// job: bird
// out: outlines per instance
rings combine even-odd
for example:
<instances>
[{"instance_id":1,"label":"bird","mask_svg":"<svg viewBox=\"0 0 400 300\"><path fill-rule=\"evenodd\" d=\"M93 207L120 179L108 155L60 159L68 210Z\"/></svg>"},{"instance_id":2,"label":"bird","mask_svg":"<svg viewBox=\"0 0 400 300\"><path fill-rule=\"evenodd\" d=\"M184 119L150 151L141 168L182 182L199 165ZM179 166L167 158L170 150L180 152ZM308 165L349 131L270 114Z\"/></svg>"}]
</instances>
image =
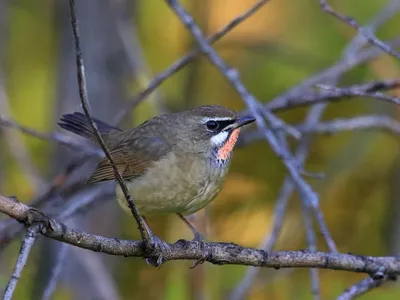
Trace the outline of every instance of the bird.
<instances>
[{"instance_id":1,"label":"bird","mask_svg":"<svg viewBox=\"0 0 400 300\"><path fill-rule=\"evenodd\" d=\"M185 217L194 213L208 205L220 192L229 169L233 150L242 126L255 122L254 116L242 116L230 109L219 105L203 105L188 110L156 116L133 128L122 130L92 117L102 137L120 174L125 181L134 203L141 216L147 216L167 214L177 214L192 232L196 241L204 241L203 237ZM78 112L62 115L58 124L62 128L97 143L96 136L85 114ZM113 167L108 159L104 158L98 164L88 180L88 185L106 181L116 180ZM125 212L131 213L130 209L121 188L117 184L116 191L116 199ZM156 238L158 244L160 239Z\"/></svg>"}]
</instances>

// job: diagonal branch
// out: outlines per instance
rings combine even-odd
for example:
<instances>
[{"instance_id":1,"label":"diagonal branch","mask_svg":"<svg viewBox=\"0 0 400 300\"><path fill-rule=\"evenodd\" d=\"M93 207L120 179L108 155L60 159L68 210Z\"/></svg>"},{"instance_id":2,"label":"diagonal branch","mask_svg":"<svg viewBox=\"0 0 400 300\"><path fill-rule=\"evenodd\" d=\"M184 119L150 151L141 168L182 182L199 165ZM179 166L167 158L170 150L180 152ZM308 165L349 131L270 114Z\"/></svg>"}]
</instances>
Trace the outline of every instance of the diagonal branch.
<instances>
[{"instance_id":1,"label":"diagonal branch","mask_svg":"<svg viewBox=\"0 0 400 300\"><path fill-rule=\"evenodd\" d=\"M89 103L87 93L86 82L80 40L75 8L75 0L69 0L70 5L71 23L75 44L77 71L77 75L80 97L83 110L95 134L97 140L113 168L115 176L127 201L129 207L136 221L143 241L148 245L150 244L150 239L151 235L146 226L143 219L140 215L133 202L132 198L126 185L114 162L112 157L98 129L89 112Z\"/></svg>"},{"instance_id":2,"label":"diagonal branch","mask_svg":"<svg viewBox=\"0 0 400 300\"><path fill-rule=\"evenodd\" d=\"M227 65L224 62L217 54L215 50L208 44L200 29L193 19L179 3L175 0L167 0L166 2L185 26L190 31L202 50L207 56L212 64L219 70L239 94L247 105L250 111L255 118L258 126L273 150L282 160L298 187L301 195L306 199L309 205L316 205L318 202L318 197L308 184L303 180L294 163L294 160L288 150L283 148L274 134L265 124L262 117L259 112L261 108L260 105L255 98L247 89L240 80L238 72ZM263 114L273 128L281 127L284 123L280 119L275 116L268 110L264 110Z\"/></svg>"},{"instance_id":3,"label":"diagonal branch","mask_svg":"<svg viewBox=\"0 0 400 300\"><path fill-rule=\"evenodd\" d=\"M356 22L356 20L348 16L342 14L335 10L328 4L327 0L319 0L321 8L327 13L331 15L345 23L354 28L368 40L372 44L376 46L385 52L400 60L400 53L395 50L387 44L382 41L376 37L373 33L362 27Z\"/></svg>"},{"instance_id":4,"label":"diagonal branch","mask_svg":"<svg viewBox=\"0 0 400 300\"><path fill-rule=\"evenodd\" d=\"M145 89L136 96L128 103L126 107L121 110L114 119L114 123L120 123L125 116L129 112L154 91L167 79L172 75L180 70L185 66L194 60L195 58L203 53L199 47L198 49L193 50L175 62L167 69L157 74ZM245 20L249 18L265 5L270 0L260 0L251 7L251 8L235 18L225 26L218 31L212 36L207 39L209 44L213 44L219 40L229 32L235 28Z\"/></svg>"},{"instance_id":5,"label":"diagonal branch","mask_svg":"<svg viewBox=\"0 0 400 300\"><path fill-rule=\"evenodd\" d=\"M350 300L367 292L372 289L380 286L384 283L389 279L395 280L395 276L394 278L389 278L388 276L384 276L383 278L378 279L374 279L370 277L367 278L361 281L347 289L346 291L337 298L337 300Z\"/></svg>"},{"instance_id":6,"label":"diagonal branch","mask_svg":"<svg viewBox=\"0 0 400 300\"><path fill-rule=\"evenodd\" d=\"M26 234L21 246L20 252L18 256L17 262L12 275L10 279L4 292L3 299L6 300L11 300L15 289L17 284L19 280L23 269L26 263L32 247L36 239L37 234L40 229L40 224L36 224L33 222L29 226Z\"/></svg>"}]
</instances>

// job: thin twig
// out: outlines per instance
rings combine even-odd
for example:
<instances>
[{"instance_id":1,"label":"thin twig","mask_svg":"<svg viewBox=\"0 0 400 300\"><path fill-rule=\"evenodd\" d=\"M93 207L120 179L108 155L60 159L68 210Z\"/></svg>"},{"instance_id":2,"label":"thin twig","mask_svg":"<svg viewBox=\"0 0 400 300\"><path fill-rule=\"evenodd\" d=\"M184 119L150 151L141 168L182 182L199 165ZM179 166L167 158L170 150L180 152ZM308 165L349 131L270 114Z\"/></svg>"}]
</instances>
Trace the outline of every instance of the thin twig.
<instances>
[{"instance_id":1,"label":"thin twig","mask_svg":"<svg viewBox=\"0 0 400 300\"><path fill-rule=\"evenodd\" d=\"M282 227L284 214L289 198L295 187L290 178L286 178L283 185L275 206L274 215L274 219L271 231L264 239L262 250L271 251L277 240ZM302 165L307 155L310 140L306 134L317 127L318 120L326 107L326 105L316 105L310 112L307 120L302 127L303 134L303 138L297 151L295 159ZM236 300L244 298L260 269L249 267L245 275L230 296L230 300ZM279 108L282 103L290 103L291 96L296 102L302 97L301 90L308 86L306 84L312 84L312 80L305 80L304 82L296 86L279 98L266 105L273 110L272 104L278 105L274 108ZM396 79L394 80L377 81L357 86L352 86L353 89L347 88L350 90L369 92L375 92L375 90L397 88L400 84L400 80ZM355 66L357 63L357 58L354 54L366 43L356 37L349 44L343 52L342 58L337 64L337 66L347 67L347 62L352 61ZM396 0L376 16L370 23L370 29L373 30L390 17L393 4ZM332 68L327 71L320 74L331 76L330 82L336 82L342 73ZM246 144L257 135L262 139L262 134L258 132L252 135L247 134L242 140L242 144ZM313 77L314 81L323 79L318 75Z\"/></svg>"},{"instance_id":2,"label":"thin twig","mask_svg":"<svg viewBox=\"0 0 400 300\"><path fill-rule=\"evenodd\" d=\"M384 52L372 46L361 51L355 56L348 56L332 66L308 78L299 84L273 99L265 105L266 108L279 110L283 108L284 109L291 106L296 105L298 98L303 98L300 105L309 104L308 100L311 102L315 101L319 102L310 94L310 88L319 83L323 83L327 80L341 75L359 65L368 61L370 61L379 56ZM387 43L393 46L400 46L400 38ZM301 96L305 94L305 99ZM308 99L311 95L311 100Z\"/></svg>"},{"instance_id":3,"label":"thin twig","mask_svg":"<svg viewBox=\"0 0 400 300\"><path fill-rule=\"evenodd\" d=\"M367 130L382 130L396 135L400 135L400 122L388 116L382 115L364 115L366 116L355 117L346 119L344 118L340 118L330 121L316 123L314 127L308 128L303 124L296 126L302 134L326 134L330 135L339 133L344 131ZM246 133L245 138L242 139L239 145L242 147L252 142L263 140L264 137L262 133L258 131L255 131Z\"/></svg>"},{"instance_id":4,"label":"thin twig","mask_svg":"<svg viewBox=\"0 0 400 300\"><path fill-rule=\"evenodd\" d=\"M23 269L26 263L32 247L35 241L37 234L40 229L40 224L34 224L28 228L25 236L21 246L17 261L12 275L10 279L4 292L3 299L6 300L11 300L17 284L20 278Z\"/></svg>"},{"instance_id":5,"label":"thin twig","mask_svg":"<svg viewBox=\"0 0 400 300\"><path fill-rule=\"evenodd\" d=\"M104 153L99 149L93 147L87 146L77 142L75 138L70 137L61 133L56 132L47 134L48 133L42 133L19 124L11 119L7 118L3 115L0 115L0 126L18 129L23 133L37 138L41 140L49 141L54 142L67 147L86 154L100 157L104 157Z\"/></svg>"},{"instance_id":6,"label":"thin twig","mask_svg":"<svg viewBox=\"0 0 400 300\"><path fill-rule=\"evenodd\" d=\"M368 21L368 25L364 27L366 31L373 33L381 26L385 23L389 21L392 17L398 13L400 9L400 2L397 0L391 0L380 12L379 11L369 23ZM359 51L368 41L365 37L361 32L359 32L346 47L343 52L343 56L347 58L357 56Z\"/></svg>"},{"instance_id":7,"label":"thin twig","mask_svg":"<svg viewBox=\"0 0 400 300\"><path fill-rule=\"evenodd\" d=\"M266 104L266 107L272 111L280 111L289 110L300 106L313 105L320 103L332 101L343 101L348 98L356 97L360 97L361 94L367 94L367 97L375 97L374 93L377 91L390 90L400 88L400 79L390 79L386 80L373 81L365 84L360 84L337 88L327 91L308 93L300 95L292 102L288 97L286 102L275 102L273 101ZM26 134L33 136L39 139L56 143L86 154L99 157L104 157L104 152L100 149L77 142L76 139L62 133L56 132L46 133L42 133L30 128L24 126L2 115L0 115L0 126L15 128ZM393 100L392 104L397 102L398 98L385 95L385 101L389 101ZM241 140L247 137L241 136Z\"/></svg>"},{"instance_id":8,"label":"thin twig","mask_svg":"<svg viewBox=\"0 0 400 300\"><path fill-rule=\"evenodd\" d=\"M383 81L377 81L366 84L356 85L335 89L329 91L323 90L319 92L299 94L295 93L285 96L280 96L264 106L272 111L282 111L299 107L325 102L342 101L348 98L365 96L380 100L394 104L398 104L398 98L389 96L382 97L383 93L376 97L375 92L381 88L373 89L368 87L373 86L379 87L381 83L385 86L382 90L389 89L397 89L400 85L400 80L394 79L395 80Z\"/></svg>"},{"instance_id":9,"label":"thin twig","mask_svg":"<svg viewBox=\"0 0 400 300\"><path fill-rule=\"evenodd\" d=\"M119 36L128 60L132 74L139 86L139 89L145 89L150 83L153 77L151 73L150 67L146 64L146 60L142 50L135 26L131 21L131 14L132 10L130 6L131 2L130 0L119 1L109 0L110 4L114 11L116 29ZM154 91L154 95L149 95L148 103L151 103L157 114L162 114L167 113L167 109L162 100L160 91L159 89ZM132 110L127 110L127 112L132 111Z\"/></svg>"},{"instance_id":10,"label":"thin twig","mask_svg":"<svg viewBox=\"0 0 400 300\"><path fill-rule=\"evenodd\" d=\"M117 167L114 162L112 157L98 129L89 112L89 108L84 67L79 35L78 27L75 10L75 0L69 0L70 5L71 23L75 44L77 71L77 75L81 104L85 114L95 134L97 140L107 158L112 166L116 178L127 201L129 207L136 221L143 241L148 245L150 245L150 239L151 235L144 223L144 222L133 202L128 189Z\"/></svg>"},{"instance_id":11,"label":"thin twig","mask_svg":"<svg viewBox=\"0 0 400 300\"><path fill-rule=\"evenodd\" d=\"M302 126L298 127L301 132L306 133L332 134L344 131L365 130L378 130L376 129L386 130L389 132L400 135L400 123L394 119L387 116L381 115L367 115L363 116L345 119L336 119L332 121L321 122L317 124L312 128L302 128Z\"/></svg>"},{"instance_id":12,"label":"thin twig","mask_svg":"<svg viewBox=\"0 0 400 300\"><path fill-rule=\"evenodd\" d=\"M270 129L265 124L262 117L259 113L261 106L256 100L254 96L249 92L240 80L238 72L225 64L223 60L219 57L215 51L207 42L198 26L193 19L177 1L173 0L166 0L166 2L185 26L190 31L202 50L207 56L212 64L219 70L239 94L248 107L250 111L255 118L258 126L265 136L273 150L282 160L299 189L301 196L305 198L309 205L316 205L318 202L318 196L302 178L298 171L298 167L294 164L294 160L288 150L280 146L278 140ZM282 121L275 116L268 110L263 110L263 114L270 124L273 129L284 125L283 121ZM287 126L283 127L287 130Z\"/></svg>"},{"instance_id":13,"label":"thin twig","mask_svg":"<svg viewBox=\"0 0 400 300\"><path fill-rule=\"evenodd\" d=\"M179 59L175 62L169 67L165 70L157 74L145 89L131 100L126 107L125 107L118 113L114 119L114 123L116 124L120 123L127 113L128 113L149 95L167 79L192 61L198 56L204 52L199 48L194 50L193 50ZM235 18L230 22L214 34L213 36L209 37L207 41L211 44L213 44L255 13L266 4L270 0L261 0L256 3L249 9L240 15Z\"/></svg>"},{"instance_id":14,"label":"thin twig","mask_svg":"<svg viewBox=\"0 0 400 300\"><path fill-rule=\"evenodd\" d=\"M327 95L326 93L327 98L332 98L329 93L329 92L333 92L333 95L337 95L337 93L341 94L343 98L344 97L351 95L351 96L368 97L398 105L400 105L400 98L383 94L384 93L374 92L363 92L365 91L355 89L351 87L347 89L340 88L327 85L323 84L318 84L317 87L326 91L327 91Z\"/></svg>"},{"instance_id":15,"label":"thin twig","mask_svg":"<svg viewBox=\"0 0 400 300\"><path fill-rule=\"evenodd\" d=\"M388 277L389 276L384 276L384 278L380 279L374 279L370 277L367 278L361 281L349 288L342 294L336 299L338 300L350 300L355 298L375 288L380 286L385 282L387 281Z\"/></svg>"},{"instance_id":16,"label":"thin twig","mask_svg":"<svg viewBox=\"0 0 400 300\"><path fill-rule=\"evenodd\" d=\"M348 16L342 14L335 10L330 6L326 0L319 0L320 5L323 10L327 13L331 15L352 27L356 29L360 33L372 44L376 46L385 52L400 60L400 53L395 50L387 44L382 41L376 37L373 33L366 29L360 26L356 21L356 20Z\"/></svg>"},{"instance_id":17,"label":"thin twig","mask_svg":"<svg viewBox=\"0 0 400 300\"><path fill-rule=\"evenodd\" d=\"M317 251L316 236L313 228L313 224L312 220L313 220L310 208L302 201L303 222L304 221L306 233L306 237L309 251L313 252ZM309 270L311 278L311 291L314 296L314 300L320 299L320 292L319 273L317 269L312 268Z\"/></svg>"},{"instance_id":18,"label":"thin twig","mask_svg":"<svg viewBox=\"0 0 400 300\"><path fill-rule=\"evenodd\" d=\"M292 194L296 187L290 176L285 178L285 179L277 199L273 215L273 223L272 228L269 233L265 237L261 248L267 252L271 252L277 241L283 225L283 221L287 205ZM231 294L229 298L231 300L236 300L243 299L253 283L255 278L259 271L258 268L249 267L246 272L243 278ZM306 158L310 141L304 134L303 137L297 150L295 156L295 158L301 168ZM323 113L314 109L308 116L304 126L308 128L313 128L320 116L316 113ZM257 135L263 140L263 135L257 130Z\"/></svg>"}]
</instances>

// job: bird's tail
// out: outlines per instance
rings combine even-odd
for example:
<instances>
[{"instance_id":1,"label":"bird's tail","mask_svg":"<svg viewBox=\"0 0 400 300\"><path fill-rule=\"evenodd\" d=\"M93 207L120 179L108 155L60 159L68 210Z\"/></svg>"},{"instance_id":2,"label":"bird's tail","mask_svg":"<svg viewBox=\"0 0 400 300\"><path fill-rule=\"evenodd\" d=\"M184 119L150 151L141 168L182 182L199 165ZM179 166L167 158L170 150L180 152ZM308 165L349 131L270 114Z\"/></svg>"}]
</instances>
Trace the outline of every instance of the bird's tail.
<instances>
[{"instance_id":1,"label":"bird's tail","mask_svg":"<svg viewBox=\"0 0 400 300\"><path fill-rule=\"evenodd\" d=\"M95 141L95 135L90 124L89 123L86 116L82 113L77 112L63 115L58 123L60 127L76 134ZM120 129L112 126L97 119L92 118L94 122L95 122L100 133L103 134L108 133L112 131L120 131Z\"/></svg>"}]
</instances>

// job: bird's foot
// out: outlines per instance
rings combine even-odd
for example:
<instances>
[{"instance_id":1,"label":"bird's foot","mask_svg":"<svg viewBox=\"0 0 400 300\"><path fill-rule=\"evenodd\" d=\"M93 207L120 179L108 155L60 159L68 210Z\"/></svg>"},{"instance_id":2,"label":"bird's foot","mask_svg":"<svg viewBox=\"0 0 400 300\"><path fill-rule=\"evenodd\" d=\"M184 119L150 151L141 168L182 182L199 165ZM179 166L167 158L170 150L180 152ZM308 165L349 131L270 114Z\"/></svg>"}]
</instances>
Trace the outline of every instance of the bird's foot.
<instances>
[{"instance_id":1,"label":"bird's foot","mask_svg":"<svg viewBox=\"0 0 400 300\"><path fill-rule=\"evenodd\" d=\"M150 266L157 267L161 267L161 266L166 260L163 256L162 252L168 254L170 250L170 246L164 241L159 238L153 234L150 238L150 242L146 244L146 249L149 253L153 253L154 255L146 259L146 263Z\"/></svg>"},{"instance_id":2,"label":"bird's foot","mask_svg":"<svg viewBox=\"0 0 400 300\"><path fill-rule=\"evenodd\" d=\"M192 241L196 242L198 245L198 247L202 254L201 256L198 260L194 261L190 269L192 269L201 264L204 263L209 256L210 254L206 246L205 240L203 236L198 232L196 232Z\"/></svg>"}]
</instances>

